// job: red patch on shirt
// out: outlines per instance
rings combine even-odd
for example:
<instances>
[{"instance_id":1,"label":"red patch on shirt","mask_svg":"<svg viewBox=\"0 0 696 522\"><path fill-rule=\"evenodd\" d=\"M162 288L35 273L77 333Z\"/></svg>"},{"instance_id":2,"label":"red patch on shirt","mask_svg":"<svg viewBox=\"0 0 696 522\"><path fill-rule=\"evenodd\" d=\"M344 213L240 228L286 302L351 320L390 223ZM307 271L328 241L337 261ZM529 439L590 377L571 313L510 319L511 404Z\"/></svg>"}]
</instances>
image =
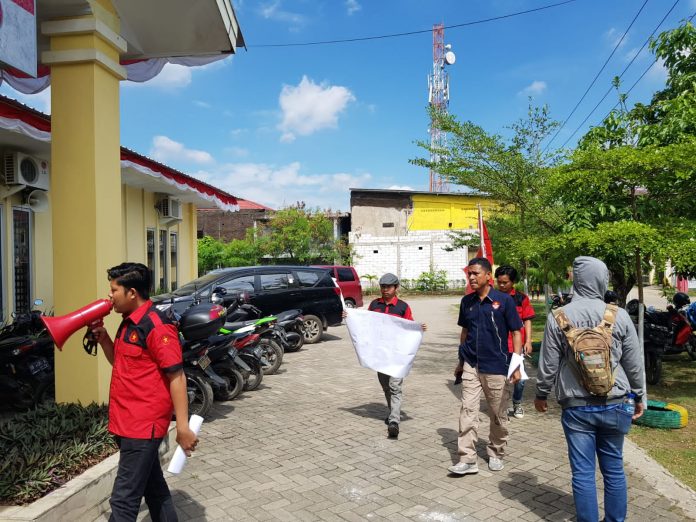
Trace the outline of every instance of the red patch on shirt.
<instances>
[{"instance_id":1,"label":"red patch on shirt","mask_svg":"<svg viewBox=\"0 0 696 522\"><path fill-rule=\"evenodd\" d=\"M132 343L136 343L138 340L138 336L136 332L132 332L130 336L129 337L129 341Z\"/></svg>"},{"instance_id":2,"label":"red patch on shirt","mask_svg":"<svg viewBox=\"0 0 696 522\"><path fill-rule=\"evenodd\" d=\"M493 301L492 305L493 309L497 310L500 306L500 303L497 301Z\"/></svg>"},{"instance_id":3,"label":"red patch on shirt","mask_svg":"<svg viewBox=\"0 0 696 522\"><path fill-rule=\"evenodd\" d=\"M170 338L166 335L162 337L161 341L163 345L168 345L170 342Z\"/></svg>"}]
</instances>

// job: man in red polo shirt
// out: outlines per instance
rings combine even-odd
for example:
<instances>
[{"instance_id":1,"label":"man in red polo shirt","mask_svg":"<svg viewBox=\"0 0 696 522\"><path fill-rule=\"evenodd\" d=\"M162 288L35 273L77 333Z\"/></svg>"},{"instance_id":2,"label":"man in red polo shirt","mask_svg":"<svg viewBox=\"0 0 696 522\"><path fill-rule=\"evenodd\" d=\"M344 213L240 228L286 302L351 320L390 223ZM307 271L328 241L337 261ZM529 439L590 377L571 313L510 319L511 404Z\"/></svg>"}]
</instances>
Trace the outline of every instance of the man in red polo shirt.
<instances>
[{"instance_id":1,"label":"man in red polo shirt","mask_svg":"<svg viewBox=\"0 0 696 522\"><path fill-rule=\"evenodd\" d=\"M532 321L535 317L535 312L527 295L521 292L517 292L514 287L518 280L518 273L514 267L507 265L503 265L496 268L495 275L498 289L512 297L518 314L523 323L521 331L524 356L531 356L533 350L532 345ZM521 380L515 383L512 397L513 403L513 408L508 411L508 416L512 416L520 419L524 417L524 410L522 406L522 401L525 382ZM508 350L511 354L513 350L512 335L510 334L508 338Z\"/></svg>"},{"instance_id":2,"label":"man in red polo shirt","mask_svg":"<svg viewBox=\"0 0 696 522\"><path fill-rule=\"evenodd\" d=\"M400 317L413 321L412 313L409 305L396 296L399 283L398 276L387 272L380 278L379 283L382 297L374 300L370 303L368 310ZM393 438L398 438L399 430L403 378L397 378L378 372L378 379L383 390L391 414L384 420L388 427L388 437ZM424 323L420 325L424 331L428 328Z\"/></svg>"},{"instance_id":3,"label":"man in red polo shirt","mask_svg":"<svg viewBox=\"0 0 696 522\"><path fill-rule=\"evenodd\" d=\"M186 380L183 370L182 353L176 328L164 314L153 307L149 299L150 273L145 265L138 263L123 263L107 271L110 284L109 296L115 311L124 315L114 342L103 327L92 328L92 332L113 367L110 389L109 414L109 430L115 437L120 450L119 466L110 501L112 512L109 520L115 522L135 521L144 495L153 521L161 520L174 521L178 520L171 496L159 463L158 448L168 429L172 413L176 413L177 442L188 455L195 449L198 439L188 426L188 404Z\"/></svg>"}]
</instances>

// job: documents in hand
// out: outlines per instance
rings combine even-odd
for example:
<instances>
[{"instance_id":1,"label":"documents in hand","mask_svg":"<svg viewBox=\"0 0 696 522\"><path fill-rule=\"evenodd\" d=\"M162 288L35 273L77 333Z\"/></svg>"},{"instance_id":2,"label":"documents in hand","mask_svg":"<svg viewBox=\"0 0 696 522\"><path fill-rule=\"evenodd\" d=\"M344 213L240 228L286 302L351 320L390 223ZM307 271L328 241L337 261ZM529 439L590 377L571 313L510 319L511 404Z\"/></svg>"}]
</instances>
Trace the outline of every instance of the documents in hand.
<instances>
[{"instance_id":1,"label":"documents in hand","mask_svg":"<svg viewBox=\"0 0 696 522\"><path fill-rule=\"evenodd\" d=\"M520 354L513 353L511 359L509 367L508 372L507 378L509 379L517 368L519 367L521 376L520 380L524 381L529 379L524 367L524 356Z\"/></svg>"},{"instance_id":2,"label":"documents in hand","mask_svg":"<svg viewBox=\"0 0 696 522\"><path fill-rule=\"evenodd\" d=\"M419 323L382 313L378 313L365 310L348 309L346 323L360 365L396 378L403 378L409 373L423 336L422 329Z\"/></svg>"},{"instance_id":3,"label":"documents in hand","mask_svg":"<svg viewBox=\"0 0 696 522\"><path fill-rule=\"evenodd\" d=\"M179 474L182 470L186 462L187 457L183 449L178 445L168 467L167 471L174 474ZM189 420L189 428L198 436L203 420L202 416L192 415Z\"/></svg>"}]
</instances>

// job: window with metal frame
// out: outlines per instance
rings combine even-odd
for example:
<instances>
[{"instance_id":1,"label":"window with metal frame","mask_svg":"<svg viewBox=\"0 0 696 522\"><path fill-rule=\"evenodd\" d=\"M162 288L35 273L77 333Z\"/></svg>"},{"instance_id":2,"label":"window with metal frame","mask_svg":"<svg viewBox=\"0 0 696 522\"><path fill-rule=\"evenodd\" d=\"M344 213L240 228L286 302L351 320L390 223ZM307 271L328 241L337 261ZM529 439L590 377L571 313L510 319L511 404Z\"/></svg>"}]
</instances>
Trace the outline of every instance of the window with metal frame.
<instances>
[{"instance_id":1,"label":"window with metal frame","mask_svg":"<svg viewBox=\"0 0 696 522\"><path fill-rule=\"evenodd\" d=\"M159 230L159 282L158 291L167 292L169 288L169 282L167 266L167 230Z\"/></svg>"},{"instance_id":2,"label":"window with metal frame","mask_svg":"<svg viewBox=\"0 0 696 522\"><path fill-rule=\"evenodd\" d=\"M177 233L172 231L169 235L170 240L169 244L170 256L170 273L171 291L176 290L178 283L178 248Z\"/></svg>"},{"instance_id":3,"label":"window with metal frame","mask_svg":"<svg viewBox=\"0 0 696 522\"><path fill-rule=\"evenodd\" d=\"M13 211L13 233L14 255L14 291L15 313L25 313L31 310L31 294L32 274L31 269L32 265L31 254L31 213L28 209L16 208Z\"/></svg>"}]
</instances>

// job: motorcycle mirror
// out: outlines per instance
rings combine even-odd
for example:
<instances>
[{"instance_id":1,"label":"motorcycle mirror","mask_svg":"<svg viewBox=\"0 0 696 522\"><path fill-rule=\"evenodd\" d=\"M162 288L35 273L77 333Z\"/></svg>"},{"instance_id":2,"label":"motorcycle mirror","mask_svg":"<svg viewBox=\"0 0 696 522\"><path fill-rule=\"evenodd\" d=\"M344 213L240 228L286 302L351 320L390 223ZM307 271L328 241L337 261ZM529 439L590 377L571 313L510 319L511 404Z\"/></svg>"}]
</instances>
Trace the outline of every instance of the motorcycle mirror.
<instances>
[{"instance_id":1,"label":"motorcycle mirror","mask_svg":"<svg viewBox=\"0 0 696 522\"><path fill-rule=\"evenodd\" d=\"M221 294L215 293L214 292L211 296L211 299L210 299L213 304L222 304L224 300Z\"/></svg>"},{"instance_id":2,"label":"motorcycle mirror","mask_svg":"<svg viewBox=\"0 0 696 522\"><path fill-rule=\"evenodd\" d=\"M221 296L223 296L227 294L227 290L224 287L220 286L216 286L218 287L214 287L212 291L213 294L218 294Z\"/></svg>"},{"instance_id":3,"label":"motorcycle mirror","mask_svg":"<svg viewBox=\"0 0 696 522\"><path fill-rule=\"evenodd\" d=\"M40 306L44 303L42 299L38 299L38 298L34 300L34 305L36 306Z\"/></svg>"}]
</instances>

